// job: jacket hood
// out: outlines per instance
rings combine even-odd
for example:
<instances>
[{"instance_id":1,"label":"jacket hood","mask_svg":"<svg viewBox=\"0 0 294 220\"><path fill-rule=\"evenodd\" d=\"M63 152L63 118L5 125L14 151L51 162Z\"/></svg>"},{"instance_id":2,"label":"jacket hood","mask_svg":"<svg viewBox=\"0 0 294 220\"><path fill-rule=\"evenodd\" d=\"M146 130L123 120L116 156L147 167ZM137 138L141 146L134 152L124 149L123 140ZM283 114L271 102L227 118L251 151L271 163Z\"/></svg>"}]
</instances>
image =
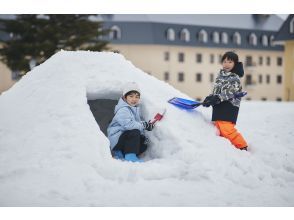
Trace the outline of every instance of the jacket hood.
<instances>
[{"instance_id":1,"label":"jacket hood","mask_svg":"<svg viewBox=\"0 0 294 220\"><path fill-rule=\"evenodd\" d=\"M128 104L128 103L124 101L122 97L120 98L118 103L115 107L114 113L116 114L119 109L126 107L130 108L132 111L136 111L136 110L138 106L132 106Z\"/></svg>"},{"instance_id":2,"label":"jacket hood","mask_svg":"<svg viewBox=\"0 0 294 220\"><path fill-rule=\"evenodd\" d=\"M234 67L231 71L235 73L240 77L243 77L244 73L243 63L241 62L237 62Z\"/></svg>"}]
</instances>

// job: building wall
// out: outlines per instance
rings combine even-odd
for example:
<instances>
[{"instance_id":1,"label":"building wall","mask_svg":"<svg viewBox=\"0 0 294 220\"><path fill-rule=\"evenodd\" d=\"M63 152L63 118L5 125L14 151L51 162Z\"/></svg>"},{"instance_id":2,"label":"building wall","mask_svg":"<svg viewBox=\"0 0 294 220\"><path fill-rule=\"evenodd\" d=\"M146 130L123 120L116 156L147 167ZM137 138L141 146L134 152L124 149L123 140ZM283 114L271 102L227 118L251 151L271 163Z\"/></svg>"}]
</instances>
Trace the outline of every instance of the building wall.
<instances>
[{"instance_id":1,"label":"building wall","mask_svg":"<svg viewBox=\"0 0 294 220\"><path fill-rule=\"evenodd\" d=\"M16 81L12 80L11 76L11 72L6 65L1 62L0 63L0 94L10 88Z\"/></svg>"},{"instance_id":2,"label":"building wall","mask_svg":"<svg viewBox=\"0 0 294 220\"><path fill-rule=\"evenodd\" d=\"M219 60L222 54L227 51L232 49L220 48L191 47L158 45L124 45L113 44L109 46L114 50L117 50L122 54L136 66L161 80L164 80L164 73L169 72L170 78L167 82L181 91L196 99L202 99L210 93L213 85L210 81L210 74L214 74L214 80L221 67ZM277 84L277 75L283 75L283 66L277 66L277 57L283 57L283 51L273 51L251 50L238 49L234 51L239 55L239 59L245 64L245 56L252 56L253 62L253 66L245 66L245 75L252 75L252 85L245 85L245 76L241 79L243 86L243 90L248 91L247 99L256 100L263 100L261 99L272 100L283 99L283 78L281 84ZM182 72L185 74L183 83L178 81L178 72ZM184 62L178 62L178 53L184 53ZM202 82L196 82L196 73L202 73ZM196 60L196 54L202 54L202 62L197 64ZM165 52L169 52L170 57L168 61L163 60ZM263 64L259 66L259 57L263 57ZM266 84L266 75L270 75L270 82ZM210 63L210 57L212 53L214 56L214 62ZM266 61L267 57L270 57L270 65L266 65ZM262 83L259 83L259 75L262 74Z\"/></svg>"},{"instance_id":3,"label":"building wall","mask_svg":"<svg viewBox=\"0 0 294 220\"><path fill-rule=\"evenodd\" d=\"M289 40L291 41L285 41L285 50L284 54L285 60L285 80L284 95L284 99L287 101L294 101L294 40Z\"/></svg>"}]
</instances>

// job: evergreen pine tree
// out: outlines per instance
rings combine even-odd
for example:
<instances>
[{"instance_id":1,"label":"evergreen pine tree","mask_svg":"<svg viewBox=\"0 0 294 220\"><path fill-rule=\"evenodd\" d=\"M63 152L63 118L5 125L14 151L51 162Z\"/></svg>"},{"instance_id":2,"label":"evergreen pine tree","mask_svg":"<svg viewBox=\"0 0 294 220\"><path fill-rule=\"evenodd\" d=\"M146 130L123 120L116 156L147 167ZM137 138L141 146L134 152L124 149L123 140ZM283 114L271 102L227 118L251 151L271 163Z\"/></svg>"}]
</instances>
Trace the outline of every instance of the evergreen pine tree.
<instances>
[{"instance_id":1,"label":"evergreen pine tree","mask_svg":"<svg viewBox=\"0 0 294 220\"><path fill-rule=\"evenodd\" d=\"M0 51L1 60L13 71L28 72L32 66L40 64L61 49L66 50L87 50L100 51L107 48L107 42L100 39L104 35L109 31L103 30L101 22L93 21L89 20L89 15L76 15L68 14L64 15L60 14L56 15L32 15L16 15L16 19L4 20L0 20L1 27L1 31L10 34L10 39L1 42L2 44Z\"/></svg>"}]
</instances>

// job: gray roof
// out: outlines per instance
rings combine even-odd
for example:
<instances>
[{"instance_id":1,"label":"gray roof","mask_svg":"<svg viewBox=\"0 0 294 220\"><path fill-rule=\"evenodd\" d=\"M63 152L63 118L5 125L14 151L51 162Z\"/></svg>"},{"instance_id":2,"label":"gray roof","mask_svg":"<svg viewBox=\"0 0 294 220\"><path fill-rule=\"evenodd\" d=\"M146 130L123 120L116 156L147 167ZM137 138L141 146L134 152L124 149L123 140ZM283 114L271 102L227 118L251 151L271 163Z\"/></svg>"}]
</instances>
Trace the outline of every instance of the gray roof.
<instances>
[{"instance_id":1,"label":"gray roof","mask_svg":"<svg viewBox=\"0 0 294 220\"><path fill-rule=\"evenodd\" d=\"M278 41L290 40L294 40L294 34L289 32L290 25L289 27L290 21L292 21L293 18L294 20L294 14L290 14L292 15L289 15L285 22L284 22L282 26L276 35L275 40Z\"/></svg>"},{"instance_id":2,"label":"gray roof","mask_svg":"<svg viewBox=\"0 0 294 220\"><path fill-rule=\"evenodd\" d=\"M283 19L278 16L274 14L269 15L265 15L259 14L260 15L246 14L147 14L114 14L112 15L101 15L100 18L101 20L111 22L139 22L175 24L190 25L197 25L215 27L235 28L242 29L259 30L274 31L278 31L283 23Z\"/></svg>"}]
</instances>

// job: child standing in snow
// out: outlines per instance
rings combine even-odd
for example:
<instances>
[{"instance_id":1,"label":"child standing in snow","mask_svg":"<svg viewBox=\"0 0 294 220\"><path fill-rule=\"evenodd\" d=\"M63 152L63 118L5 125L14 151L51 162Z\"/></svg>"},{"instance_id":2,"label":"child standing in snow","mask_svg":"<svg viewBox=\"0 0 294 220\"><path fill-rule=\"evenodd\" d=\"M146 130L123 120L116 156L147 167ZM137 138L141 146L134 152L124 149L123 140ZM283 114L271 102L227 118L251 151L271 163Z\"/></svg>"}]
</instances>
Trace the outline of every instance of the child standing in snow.
<instances>
[{"instance_id":1,"label":"child standing in snow","mask_svg":"<svg viewBox=\"0 0 294 220\"><path fill-rule=\"evenodd\" d=\"M110 147L114 158L119 159L124 159L128 161L135 162L141 162L143 161L137 157L146 150L147 148L146 138L144 135L144 130L152 131L154 124L145 121L141 121L140 108L138 105L140 100L140 90L138 86L135 82L129 82L124 87L122 96L119 100L116 106L114 111L115 115L107 129L108 137L110 141Z\"/></svg>"},{"instance_id":2,"label":"child standing in snow","mask_svg":"<svg viewBox=\"0 0 294 220\"><path fill-rule=\"evenodd\" d=\"M240 79L244 74L243 66L239 59L237 54L229 51L224 54L221 59L223 68L220 71L215 81L213 91L210 95L206 97L202 105L205 107L213 106L212 120L220 132L220 136L227 138L235 147L241 150L247 150L248 145L243 136L239 133L235 127L238 115L241 99L240 97L236 98L236 94L242 91Z\"/></svg>"}]
</instances>

